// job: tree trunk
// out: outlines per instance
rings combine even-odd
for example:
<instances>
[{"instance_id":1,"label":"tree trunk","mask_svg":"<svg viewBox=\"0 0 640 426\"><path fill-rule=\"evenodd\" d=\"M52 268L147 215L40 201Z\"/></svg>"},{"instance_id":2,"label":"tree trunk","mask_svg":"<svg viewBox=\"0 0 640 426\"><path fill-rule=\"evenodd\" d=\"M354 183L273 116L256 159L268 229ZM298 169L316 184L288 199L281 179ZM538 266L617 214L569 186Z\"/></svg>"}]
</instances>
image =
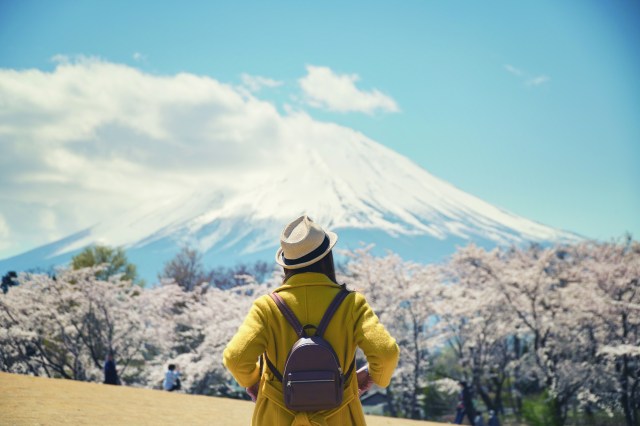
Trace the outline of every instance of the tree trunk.
<instances>
[{"instance_id":1,"label":"tree trunk","mask_svg":"<svg viewBox=\"0 0 640 426\"><path fill-rule=\"evenodd\" d=\"M410 415L412 419L421 419L420 412L418 406L418 402L419 380L421 360L421 354L419 342L419 335L420 329L414 314L412 311L413 331L413 335L414 357L415 355L414 363L413 386L413 393L411 396L411 400Z\"/></svg>"},{"instance_id":2,"label":"tree trunk","mask_svg":"<svg viewBox=\"0 0 640 426\"><path fill-rule=\"evenodd\" d=\"M495 410L494 402L491 399L490 395L485 391L483 387L479 385L479 381L473 384L475 388L478 393L486 406L489 409Z\"/></svg>"},{"instance_id":3,"label":"tree trunk","mask_svg":"<svg viewBox=\"0 0 640 426\"><path fill-rule=\"evenodd\" d=\"M565 425L567 417L566 409L564 409L565 403L561 399L554 397L551 401L552 407L552 411L554 418L552 419L554 426L561 426Z\"/></svg>"},{"instance_id":4,"label":"tree trunk","mask_svg":"<svg viewBox=\"0 0 640 426\"><path fill-rule=\"evenodd\" d=\"M502 381L497 381L494 401L493 408L489 407L489 409L492 409L497 413L504 415L504 410L502 398L502 391L505 378L503 377Z\"/></svg>"},{"instance_id":5,"label":"tree trunk","mask_svg":"<svg viewBox=\"0 0 640 426\"><path fill-rule=\"evenodd\" d=\"M394 401L391 383L386 389L386 394L387 404L389 408L389 412L391 416L395 418L398 417L398 412Z\"/></svg>"},{"instance_id":6,"label":"tree trunk","mask_svg":"<svg viewBox=\"0 0 640 426\"><path fill-rule=\"evenodd\" d=\"M629 357L626 355L622 355L622 364L619 373L619 381L621 388L620 400L624 413L627 426L638 426L638 420L636 410L634 409L635 403L630 396L629 378L631 377L631 372L629 366ZM626 343L629 334L628 327L628 316L623 311L622 316L623 338Z\"/></svg>"}]
</instances>

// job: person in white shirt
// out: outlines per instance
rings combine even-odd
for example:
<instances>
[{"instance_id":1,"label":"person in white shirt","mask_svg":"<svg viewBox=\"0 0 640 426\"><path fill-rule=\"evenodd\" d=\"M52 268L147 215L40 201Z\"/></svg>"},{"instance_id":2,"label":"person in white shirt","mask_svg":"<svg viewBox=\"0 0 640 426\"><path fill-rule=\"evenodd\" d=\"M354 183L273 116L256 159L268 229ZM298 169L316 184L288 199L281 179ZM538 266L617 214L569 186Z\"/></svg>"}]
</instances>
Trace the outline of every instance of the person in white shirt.
<instances>
[{"instance_id":1,"label":"person in white shirt","mask_svg":"<svg viewBox=\"0 0 640 426\"><path fill-rule=\"evenodd\" d=\"M165 374L165 378L163 382L163 389L170 392L175 390L179 390L181 387L180 378L179 380L180 373L175 364L169 364L168 369Z\"/></svg>"}]
</instances>

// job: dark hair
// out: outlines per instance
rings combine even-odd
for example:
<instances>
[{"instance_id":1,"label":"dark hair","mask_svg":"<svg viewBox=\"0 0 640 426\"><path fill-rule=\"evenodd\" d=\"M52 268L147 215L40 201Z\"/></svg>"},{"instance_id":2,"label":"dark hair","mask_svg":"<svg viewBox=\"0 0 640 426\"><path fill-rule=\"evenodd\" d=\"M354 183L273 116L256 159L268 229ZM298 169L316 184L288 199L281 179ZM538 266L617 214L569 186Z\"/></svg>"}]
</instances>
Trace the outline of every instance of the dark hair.
<instances>
[{"instance_id":1,"label":"dark hair","mask_svg":"<svg viewBox=\"0 0 640 426\"><path fill-rule=\"evenodd\" d=\"M169 364L168 367L169 370L171 371L175 370L175 364Z\"/></svg>"},{"instance_id":2,"label":"dark hair","mask_svg":"<svg viewBox=\"0 0 640 426\"><path fill-rule=\"evenodd\" d=\"M312 272L321 273L325 275L332 281L337 284L337 279L336 279L334 262L333 258L332 251L329 251L323 258L312 264L301 268L295 269L291 269L283 268L285 275L284 282L294 275L307 272Z\"/></svg>"}]
</instances>

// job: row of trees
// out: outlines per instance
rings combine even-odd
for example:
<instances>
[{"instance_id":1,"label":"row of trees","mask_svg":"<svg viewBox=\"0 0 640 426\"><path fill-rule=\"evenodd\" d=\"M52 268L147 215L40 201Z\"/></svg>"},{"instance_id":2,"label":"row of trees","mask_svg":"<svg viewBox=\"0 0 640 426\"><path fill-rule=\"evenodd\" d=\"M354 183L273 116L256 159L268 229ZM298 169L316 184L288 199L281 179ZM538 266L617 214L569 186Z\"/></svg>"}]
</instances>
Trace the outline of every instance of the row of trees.
<instances>
[{"instance_id":1,"label":"row of trees","mask_svg":"<svg viewBox=\"0 0 640 426\"><path fill-rule=\"evenodd\" d=\"M453 412L458 380L467 380L486 408L526 415L526 399L540 394L548 409L542 423L565 425L572 408L587 416L603 412L621 416L629 426L638 426L640 395L640 244L630 240L612 243L587 242L572 246L499 249L488 251L472 245L459 250L446 263L425 265L408 262L391 253L382 257L373 256L369 247L344 254L349 259L337 279L364 294L401 346L400 363L386 395L390 415L432 419L438 412L434 400L441 400ZM80 380L101 381L104 356L110 351L116 352L120 376L126 384L158 388L167 362L181 365L186 392L213 395L241 395L221 363L222 351L258 295L267 293L281 283L282 272L259 266L222 270L225 284L215 284L215 274L205 276L198 253L184 249L164 270L158 285L146 288L135 284L135 279L122 279L124 274L104 275L105 266L61 270L53 277L43 274L19 274L19 284L0 297L0 370Z\"/></svg>"},{"instance_id":2,"label":"row of trees","mask_svg":"<svg viewBox=\"0 0 640 426\"><path fill-rule=\"evenodd\" d=\"M238 263L231 267L219 266L210 270L206 269L200 252L185 245L172 259L165 263L162 271L158 276L159 281L171 280L187 291L191 291L204 282L221 289L227 289L244 284L244 277L250 275L254 281L261 282L272 273L273 268L263 261L257 261L253 263ZM92 267L100 266L95 273L96 278L105 281L117 276L121 280L127 280L144 288L146 282L138 277L136 266L128 261L123 249L100 245L96 245L85 249L71 259L70 267L75 270ZM16 272L11 272L3 278L3 289L5 293L5 279L10 279L9 275L16 279Z\"/></svg>"},{"instance_id":3,"label":"row of trees","mask_svg":"<svg viewBox=\"0 0 640 426\"><path fill-rule=\"evenodd\" d=\"M506 392L515 413L522 414L522 396L543 393L547 410L540 424L562 425L566 423L570 408L581 409L585 418L603 410L611 415L621 412L628 426L639 425L640 390L640 244L629 239L622 243L601 243L589 242L567 247L538 247L485 250L472 245L459 250L446 264L425 266L406 262L394 255L376 259L366 249L353 253L348 268L352 283L362 289L377 310L383 322L391 327L402 348L402 360L389 395L396 414L417 418L430 410L418 398L441 377L469 381L485 407L504 413ZM456 360L455 368L443 360Z\"/></svg>"},{"instance_id":4,"label":"row of trees","mask_svg":"<svg viewBox=\"0 0 640 426\"><path fill-rule=\"evenodd\" d=\"M20 284L12 289L0 299L0 320L3 325L0 329L0 370L10 372L87 381L103 381L102 367L106 354L114 352L118 366L118 373L124 384L155 388L159 387L168 361L181 365L187 392L214 395L228 393L229 378L221 364L222 350L241 321L240 311L248 311L251 301L246 293L254 292L255 284L243 286L234 291L225 291L203 283L187 291L173 280L165 281L152 288L143 288L116 276L103 280L97 277L103 270L101 266L77 270L69 269L58 271L55 277L44 274L28 274L20 276Z\"/></svg>"}]
</instances>

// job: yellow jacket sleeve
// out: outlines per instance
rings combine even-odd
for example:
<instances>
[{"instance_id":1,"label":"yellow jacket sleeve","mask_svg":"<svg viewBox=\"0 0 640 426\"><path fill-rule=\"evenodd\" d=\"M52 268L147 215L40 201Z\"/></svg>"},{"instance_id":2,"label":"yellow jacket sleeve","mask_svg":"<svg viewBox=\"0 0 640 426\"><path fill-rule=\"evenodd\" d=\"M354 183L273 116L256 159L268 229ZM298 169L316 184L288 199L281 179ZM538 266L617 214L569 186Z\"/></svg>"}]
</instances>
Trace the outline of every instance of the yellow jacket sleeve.
<instances>
[{"instance_id":1,"label":"yellow jacket sleeve","mask_svg":"<svg viewBox=\"0 0 640 426\"><path fill-rule=\"evenodd\" d=\"M385 387L389 385L393 373L397 365L399 354L399 348L395 340L388 332L380 322L378 318L366 301L363 295L356 293L355 307L354 311L355 331L356 344L363 350L369 364L369 373L374 382L381 387Z\"/></svg>"},{"instance_id":2,"label":"yellow jacket sleeve","mask_svg":"<svg viewBox=\"0 0 640 426\"><path fill-rule=\"evenodd\" d=\"M265 303L264 297L256 300L238 330L225 349L223 355L223 363L240 385L248 388L260 380L259 356L265 351L266 345L266 334L265 330L267 322L261 305Z\"/></svg>"}]
</instances>

